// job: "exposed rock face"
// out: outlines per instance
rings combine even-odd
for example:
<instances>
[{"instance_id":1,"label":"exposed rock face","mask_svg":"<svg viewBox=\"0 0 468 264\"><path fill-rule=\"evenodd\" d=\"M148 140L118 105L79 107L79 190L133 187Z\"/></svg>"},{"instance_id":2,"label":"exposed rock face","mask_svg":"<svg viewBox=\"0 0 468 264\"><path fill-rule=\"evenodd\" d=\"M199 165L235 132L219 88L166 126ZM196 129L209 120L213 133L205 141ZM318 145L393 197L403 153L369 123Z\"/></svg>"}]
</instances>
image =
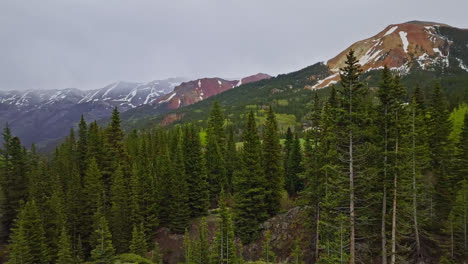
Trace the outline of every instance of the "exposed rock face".
<instances>
[{"instance_id":1,"label":"exposed rock face","mask_svg":"<svg viewBox=\"0 0 468 264\"><path fill-rule=\"evenodd\" d=\"M270 219L261 225L262 233L259 240L243 247L243 255L245 260L258 260L262 258L263 236L267 229L271 231L271 243L272 249L277 258L277 262L287 262L290 256L292 246L295 240L299 237L301 238L301 247L303 250L303 255L305 263L310 263L311 259L311 245L306 241L311 241L310 234L304 226L305 214L303 209L299 207L295 207L287 212L278 215ZM158 230L155 239L159 244L164 257L165 263L174 264L184 261L184 249L183 247L184 235L171 233L167 228L162 228ZM216 229L217 217L212 215L207 217L208 235L209 239L213 239ZM197 238L199 223L198 221L190 225L189 234L192 240ZM237 240L236 243L241 242Z\"/></svg>"},{"instance_id":2,"label":"exposed rock face","mask_svg":"<svg viewBox=\"0 0 468 264\"><path fill-rule=\"evenodd\" d=\"M381 69L385 66L402 74L406 74L410 71L412 67L417 66L423 70L431 70L434 66L445 68L449 67L449 63L450 49L453 41L441 33L441 28L452 28L447 25L429 22L412 21L406 23L390 25L373 37L360 41L356 42L326 63L329 68L331 73L328 77L318 81L318 83L311 88L316 89L326 87L339 81L339 69L343 67L346 60L346 56L352 48L359 62L362 67L363 71L367 71ZM459 67L463 69L467 63L456 58L460 62ZM464 31L461 28L456 30Z\"/></svg>"},{"instance_id":3,"label":"exposed rock face","mask_svg":"<svg viewBox=\"0 0 468 264\"><path fill-rule=\"evenodd\" d=\"M240 85L271 78L270 75L261 73L243 78L240 80L227 80L219 78L204 78L182 83L175 88L173 92L166 95L155 100L153 104L160 108L164 108L170 110L196 103L212 96L233 88Z\"/></svg>"},{"instance_id":4,"label":"exposed rock face","mask_svg":"<svg viewBox=\"0 0 468 264\"><path fill-rule=\"evenodd\" d=\"M304 260L308 260L312 257L309 254L311 250L309 250L306 241L310 241L310 232L307 232L305 225L304 227L305 214L304 210L298 206L289 210L288 212L280 214L270 219L261 225L263 231L260 239L257 241L248 245L244 246L243 252L245 260L257 260L262 258L262 249L264 241L264 234L268 229L271 233L271 246L276 256L276 262L288 262L294 242L297 238L301 238L301 247L303 250ZM311 262L306 261L307 264Z\"/></svg>"}]
</instances>

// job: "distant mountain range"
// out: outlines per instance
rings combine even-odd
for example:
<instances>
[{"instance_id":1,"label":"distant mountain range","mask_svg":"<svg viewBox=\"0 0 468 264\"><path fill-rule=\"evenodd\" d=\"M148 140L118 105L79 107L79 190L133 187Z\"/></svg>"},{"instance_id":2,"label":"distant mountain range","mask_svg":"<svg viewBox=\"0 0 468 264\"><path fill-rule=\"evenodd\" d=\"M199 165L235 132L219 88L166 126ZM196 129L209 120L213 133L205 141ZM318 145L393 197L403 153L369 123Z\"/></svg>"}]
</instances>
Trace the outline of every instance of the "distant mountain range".
<instances>
[{"instance_id":1,"label":"distant mountain range","mask_svg":"<svg viewBox=\"0 0 468 264\"><path fill-rule=\"evenodd\" d=\"M82 114L87 121L101 120L110 116L112 108L117 107L121 113L144 106L148 106L160 108L160 112L168 111L176 108L194 103L242 84L271 77L265 74L258 74L238 80L226 80L219 78L206 78L190 81L185 78L171 78L143 83L131 82L116 82L99 89L85 91L73 88L57 90L0 91L0 127L4 127L7 122L15 135L20 137L26 147L35 142L40 147L46 147L54 144L68 133L69 129L76 125Z\"/></svg>"}]
</instances>

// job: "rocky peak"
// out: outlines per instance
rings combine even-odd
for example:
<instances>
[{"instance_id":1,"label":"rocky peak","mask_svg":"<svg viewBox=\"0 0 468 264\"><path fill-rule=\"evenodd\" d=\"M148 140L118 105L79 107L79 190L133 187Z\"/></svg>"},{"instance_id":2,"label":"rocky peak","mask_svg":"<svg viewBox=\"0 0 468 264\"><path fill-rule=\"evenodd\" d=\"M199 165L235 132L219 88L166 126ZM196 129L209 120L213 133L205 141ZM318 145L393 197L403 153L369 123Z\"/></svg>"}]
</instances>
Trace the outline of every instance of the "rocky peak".
<instances>
[{"instance_id":1,"label":"rocky peak","mask_svg":"<svg viewBox=\"0 0 468 264\"><path fill-rule=\"evenodd\" d=\"M440 33L440 27L451 27L444 24L431 22L417 21L412 21L400 24L393 24L388 26L376 35L367 39L356 42L333 58L325 62L331 71L331 75L321 80L312 88L316 89L325 87L331 85L339 80L339 69L343 67L348 53L352 49L355 53L363 70L366 71L381 69L386 66L402 74L407 74L412 66L416 65L425 71L437 66L444 68L449 67L449 60L450 48L452 41Z\"/></svg>"}]
</instances>

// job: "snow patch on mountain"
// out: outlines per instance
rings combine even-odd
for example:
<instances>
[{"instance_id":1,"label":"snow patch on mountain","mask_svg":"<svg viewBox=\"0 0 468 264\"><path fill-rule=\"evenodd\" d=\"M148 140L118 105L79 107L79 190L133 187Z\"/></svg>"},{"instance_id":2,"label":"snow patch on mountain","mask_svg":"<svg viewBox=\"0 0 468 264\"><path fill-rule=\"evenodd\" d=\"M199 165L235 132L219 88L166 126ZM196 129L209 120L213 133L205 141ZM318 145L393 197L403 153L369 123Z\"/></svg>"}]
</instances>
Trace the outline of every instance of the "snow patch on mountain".
<instances>
[{"instance_id":1,"label":"snow patch on mountain","mask_svg":"<svg viewBox=\"0 0 468 264\"><path fill-rule=\"evenodd\" d=\"M394 26L391 28L383 35L384 37L391 34L392 33L398 28L398 26Z\"/></svg>"},{"instance_id":2,"label":"snow patch on mountain","mask_svg":"<svg viewBox=\"0 0 468 264\"><path fill-rule=\"evenodd\" d=\"M401 31L399 33L403 46L403 50L404 48L405 53L408 53L408 49L409 43L407 37L407 32Z\"/></svg>"},{"instance_id":3,"label":"snow patch on mountain","mask_svg":"<svg viewBox=\"0 0 468 264\"><path fill-rule=\"evenodd\" d=\"M159 102L160 104L163 103L170 101L176 94L177 93L172 93L168 98Z\"/></svg>"}]
</instances>

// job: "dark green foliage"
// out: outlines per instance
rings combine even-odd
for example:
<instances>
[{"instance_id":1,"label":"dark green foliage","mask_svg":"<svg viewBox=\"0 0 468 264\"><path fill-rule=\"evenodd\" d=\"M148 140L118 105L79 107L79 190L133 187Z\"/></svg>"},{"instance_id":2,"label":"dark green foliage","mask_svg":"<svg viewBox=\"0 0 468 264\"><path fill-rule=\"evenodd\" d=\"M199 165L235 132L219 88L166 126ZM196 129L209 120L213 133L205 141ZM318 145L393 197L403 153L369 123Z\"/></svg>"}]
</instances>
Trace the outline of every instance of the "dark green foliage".
<instances>
[{"instance_id":1,"label":"dark green foliage","mask_svg":"<svg viewBox=\"0 0 468 264\"><path fill-rule=\"evenodd\" d=\"M3 133L3 147L2 151L3 157L3 161L1 164L1 181L3 188L2 188L4 200L2 204L2 219L4 230L8 231L12 226L13 222L16 217L19 206L21 201L25 202L27 198L26 160L24 150L18 137L13 137L7 124Z\"/></svg>"},{"instance_id":2,"label":"dark green foliage","mask_svg":"<svg viewBox=\"0 0 468 264\"><path fill-rule=\"evenodd\" d=\"M49 251L47 247L46 239L38 209L34 201L28 201L21 210L15 223L10 244L10 262L13 263L17 262L22 263L49 263Z\"/></svg>"},{"instance_id":3,"label":"dark green foliage","mask_svg":"<svg viewBox=\"0 0 468 264\"><path fill-rule=\"evenodd\" d=\"M446 205L452 198L454 194L452 190L454 183L449 171L450 163L450 158L451 142L449 142L449 136L452 126L449 118L449 114L445 99L441 91L440 85L436 82L434 84L433 91L431 95L431 103L429 109L429 125L428 129L429 133L429 144L431 163L436 183L435 196L436 211L438 216L444 218L449 214L448 209Z\"/></svg>"},{"instance_id":4,"label":"dark green foliage","mask_svg":"<svg viewBox=\"0 0 468 264\"><path fill-rule=\"evenodd\" d=\"M247 243L252 241L258 237L258 225L268 218L267 209L265 202L265 183L264 172L261 166L261 149L259 137L257 133L255 119L252 111L248 115L243 135L244 142L239 169L234 174L234 189L235 193L234 198L235 203L234 212L234 219L236 234L241 238L242 242Z\"/></svg>"},{"instance_id":5,"label":"dark green foliage","mask_svg":"<svg viewBox=\"0 0 468 264\"><path fill-rule=\"evenodd\" d=\"M280 201L283 188L283 176L282 157L280 141L275 115L271 107L269 107L266 123L265 122L263 133L263 165L265 176L265 187L266 193L265 202L269 215L272 216L277 214L280 208Z\"/></svg>"},{"instance_id":6,"label":"dark green foliage","mask_svg":"<svg viewBox=\"0 0 468 264\"><path fill-rule=\"evenodd\" d=\"M112 184L110 194L110 201L111 205L110 212L110 228L112 235L113 245L117 253L127 252L129 240L130 240L130 232L128 232L128 227L130 223L129 218L129 211L127 201L127 190L123 177L123 173L119 165L112 175Z\"/></svg>"},{"instance_id":7,"label":"dark green foliage","mask_svg":"<svg viewBox=\"0 0 468 264\"><path fill-rule=\"evenodd\" d=\"M60 233L58 248L57 254L56 261L57 264L68 264L73 263L72 250L70 242L70 239L66 231L65 227L62 227L62 229Z\"/></svg>"},{"instance_id":8,"label":"dark green foliage","mask_svg":"<svg viewBox=\"0 0 468 264\"><path fill-rule=\"evenodd\" d=\"M188 204L191 216L196 217L206 215L209 204L209 196L206 171L204 160L202 156L200 138L193 124L190 124L184 127L184 137L183 146L184 160L186 175L191 175L191 177L187 177L188 197Z\"/></svg>"},{"instance_id":9,"label":"dark green foliage","mask_svg":"<svg viewBox=\"0 0 468 264\"><path fill-rule=\"evenodd\" d=\"M112 245L112 236L109 230L107 221L104 216L103 216L98 212L95 216L96 221L94 225L96 228L93 237L96 239L93 242L94 247L91 253L91 260L95 263L112 263L115 251Z\"/></svg>"},{"instance_id":10,"label":"dark green foliage","mask_svg":"<svg viewBox=\"0 0 468 264\"><path fill-rule=\"evenodd\" d=\"M218 195L222 188L226 188L228 183L226 172L226 166L224 156L226 149L225 131L223 114L217 101L214 101L208 121L208 126L206 132L206 138L205 161L208 178L208 183L210 190L210 199L212 203L216 203L216 196Z\"/></svg>"},{"instance_id":11,"label":"dark green foliage","mask_svg":"<svg viewBox=\"0 0 468 264\"><path fill-rule=\"evenodd\" d=\"M301 178L301 174L305 171L302 164L303 157L302 159L302 151L300 142L297 133L294 138L290 147L288 158L286 162L286 169L285 188L288 192L289 195L293 196L302 190L304 186Z\"/></svg>"},{"instance_id":12,"label":"dark green foliage","mask_svg":"<svg viewBox=\"0 0 468 264\"><path fill-rule=\"evenodd\" d=\"M178 233L183 233L186 228L187 228L190 215L189 208L187 204L188 198L188 194L187 179L185 170L185 166L183 158L183 145L182 130L177 126L172 137L171 150L171 159L173 168L174 178L173 185L171 190L173 194L171 203L172 201L171 209L172 219L168 226L172 231Z\"/></svg>"},{"instance_id":13,"label":"dark green foliage","mask_svg":"<svg viewBox=\"0 0 468 264\"><path fill-rule=\"evenodd\" d=\"M88 159L87 160L88 150L88 128L83 116L82 114L80 121L78 125L78 132L77 153L77 164L80 175L84 175L85 171L86 171L87 165L86 163Z\"/></svg>"},{"instance_id":14,"label":"dark green foliage","mask_svg":"<svg viewBox=\"0 0 468 264\"><path fill-rule=\"evenodd\" d=\"M232 190L233 180L233 175L235 170L238 163L238 156L235 139L234 138L234 134L233 127L231 124L228 128L228 132L226 150L225 156L226 174L228 185L226 189L225 190L229 192L233 191Z\"/></svg>"},{"instance_id":15,"label":"dark green foliage","mask_svg":"<svg viewBox=\"0 0 468 264\"><path fill-rule=\"evenodd\" d=\"M144 232L144 228L142 224L138 226L134 225L136 226L133 227L131 243L130 244L130 252L139 256L140 256L144 257L147 251L146 250L147 247L146 244L145 236Z\"/></svg>"}]
</instances>

